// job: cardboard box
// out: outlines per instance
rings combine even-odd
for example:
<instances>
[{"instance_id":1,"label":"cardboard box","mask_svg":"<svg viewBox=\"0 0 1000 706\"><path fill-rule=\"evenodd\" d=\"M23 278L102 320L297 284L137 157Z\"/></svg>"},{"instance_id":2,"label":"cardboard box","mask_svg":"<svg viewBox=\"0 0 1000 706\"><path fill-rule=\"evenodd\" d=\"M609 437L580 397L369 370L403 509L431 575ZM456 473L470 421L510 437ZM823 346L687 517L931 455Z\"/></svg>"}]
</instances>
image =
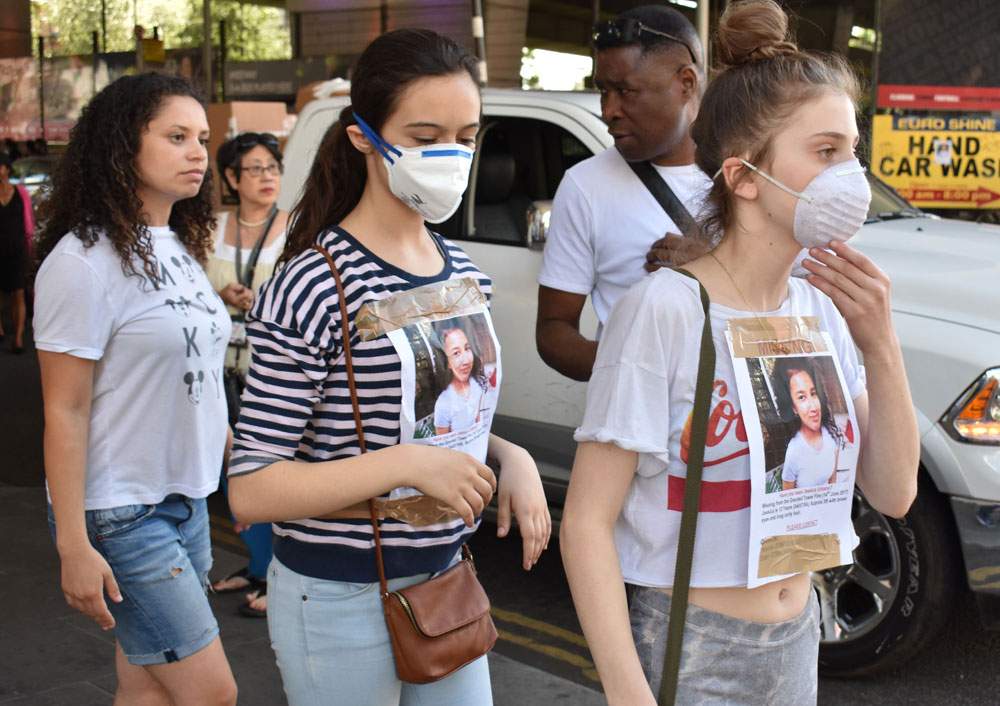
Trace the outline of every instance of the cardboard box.
<instances>
[{"instance_id":1,"label":"cardboard box","mask_svg":"<svg viewBox=\"0 0 1000 706\"><path fill-rule=\"evenodd\" d=\"M216 209L221 208L222 178L216 168L216 156L219 146L228 139L244 132L270 132L276 135L282 142L286 139L292 125L294 116L289 116L284 102L228 102L210 104L207 111L210 133L208 149L211 166L214 172L213 203Z\"/></svg>"}]
</instances>

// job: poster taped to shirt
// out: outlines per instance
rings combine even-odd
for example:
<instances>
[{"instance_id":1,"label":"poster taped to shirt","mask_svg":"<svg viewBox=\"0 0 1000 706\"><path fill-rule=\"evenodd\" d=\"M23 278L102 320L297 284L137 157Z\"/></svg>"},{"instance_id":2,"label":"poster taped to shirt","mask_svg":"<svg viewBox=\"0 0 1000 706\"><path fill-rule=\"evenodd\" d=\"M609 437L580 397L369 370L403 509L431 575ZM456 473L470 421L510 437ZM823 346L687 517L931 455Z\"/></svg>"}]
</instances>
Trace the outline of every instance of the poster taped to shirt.
<instances>
[{"instance_id":1,"label":"poster taped to shirt","mask_svg":"<svg viewBox=\"0 0 1000 706\"><path fill-rule=\"evenodd\" d=\"M815 571L853 563L852 552L857 543L851 518L854 486L860 440L854 406L829 334L821 330L816 317L766 317L729 320L726 336L734 364L735 377L750 449L751 503L747 586L751 588L802 572Z\"/></svg>"},{"instance_id":2,"label":"poster taped to shirt","mask_svg":"<svg viewBox=\"0 0 1000 706\"><path fill-rule=\"evenodd\" d=\"M354 320L364 340L386 334L401 360L400 443L414 443L441 446L465 452L481 462L485 462L491 426L498 402L501 379L500 349L485 297L474 278L462 278L433 283L363 305ZM390 495L394 499L412 496L418 492L411 488L399 488Z\"/></svg>"}]
</instances>

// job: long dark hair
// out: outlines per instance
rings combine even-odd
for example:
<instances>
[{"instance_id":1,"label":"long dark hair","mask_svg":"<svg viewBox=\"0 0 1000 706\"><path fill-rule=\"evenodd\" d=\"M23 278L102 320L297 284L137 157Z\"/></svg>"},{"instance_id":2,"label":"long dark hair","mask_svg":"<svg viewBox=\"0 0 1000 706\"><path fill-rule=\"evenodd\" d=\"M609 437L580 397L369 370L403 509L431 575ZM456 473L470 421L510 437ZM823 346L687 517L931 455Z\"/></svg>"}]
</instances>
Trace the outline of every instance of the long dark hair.
<instances>
[{"instance_id":1,"label":"long dark hair","mask_svg":"<svg viewBox=\"0 0 1000 706\"><path fill-rule=\"evenodd\" d=\"M790 383L794 376L803 372L809 375L816 389L821 405L821 426L827 430L840 448L844 448L846 444L843 433L833 418L828 398L822 380L818 379L815 367L808 358L795 358L793 359L778 359L775 369L775 376L781 383L780 395L787 406L787 410L783 417L785 421L793 427L796 434L801 428L801 419L795 411L795 404L791 394Z\"/></svg>"},{"instance_id":2,"label":"long dark hair","mask_svg":"<svg viewBox=\"0 0 1000 706\"><path fill-rule=\"evenodd\" d=\"M410 84L418 79L466 72L474 81L479 81L477 60L450 39L427 29L402 29L383 34L372 42L359 57L351 81L351 104L342 110L338 121L328 129L320 144L301 197L290 214L291 227L279 262L287 261L310 247L322 230L341 221L359 202L367 181L365 157L351 144L345 128L356 123L353 116L355 112L377 133L396 108L399 97Z\"/></svg>"},{"instance_id":3,"label":"long dark hair","mask_svg":"<svg viewBox=\"0 0 1000 706\"><path fill-rule=\"evenodd\" d=\"M72 232L89 248L101 237L108 238L119 256L126 275L141 275L135 266L141 262L142 272L154 283L158 278L150 233L143 219L142 204L136 193L140 181L135 164L144 132L167 98L175 96L190 97L204 104L192 85L183 78L155 73L121 77L99 92L83 110L71 132L68 147L52 174L50 192L44 198L39 219L43 224L38 240L38 259L43 261L65 234ZM211 173L208 169L197 196L176 202L171 210L169 224L192 257L204 263L212 244L212 231L215 224L211 204Z\"/></svg>"}]
</instances>

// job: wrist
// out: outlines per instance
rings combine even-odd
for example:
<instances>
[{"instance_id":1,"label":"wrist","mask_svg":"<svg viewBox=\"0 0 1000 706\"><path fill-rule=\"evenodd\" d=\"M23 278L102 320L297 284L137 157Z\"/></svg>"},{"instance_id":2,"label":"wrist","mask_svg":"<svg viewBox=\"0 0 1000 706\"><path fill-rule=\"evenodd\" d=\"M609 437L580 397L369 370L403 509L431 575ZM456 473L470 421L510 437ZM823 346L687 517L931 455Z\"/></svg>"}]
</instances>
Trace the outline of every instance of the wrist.
<instances>
[{"instance_id":1,"label":"wrist","mask_svg":"<svg viewBox=\"0 0 1000 706\"><path fill-rule=\"evenodd\" d=\"M859 347L862 355L864 366L869 367L882 365L887 366L894 366L902 363L902 354L898 339L893 330L888 337L883 339L873 346Z\"/></svg>"},{"instance_id":2,"label":"wrist","mask_svg":"<svg viewBox=\"0 0 1000 706\"><path fill-rule=\"evenodd\" d=\"M417 487L418 479L426 477L423 471L424 467L423 454L428 447L417 444L405 443L387 447L378 453L386 453L388 477L391 488L404 487Z\"/></svg>"},{"instance_id":3,"label":"wrist","mask_svg":"<svg viewBox=\"0 0 1000 706\"><path fill-rule=\"evenodd\" d=\"M56 544L57 552L62 560L79 552L82 548L91 546L90 542L85 530L76 532L64 532L57 530L57 539Z\"/></svg>"}]
</instances>

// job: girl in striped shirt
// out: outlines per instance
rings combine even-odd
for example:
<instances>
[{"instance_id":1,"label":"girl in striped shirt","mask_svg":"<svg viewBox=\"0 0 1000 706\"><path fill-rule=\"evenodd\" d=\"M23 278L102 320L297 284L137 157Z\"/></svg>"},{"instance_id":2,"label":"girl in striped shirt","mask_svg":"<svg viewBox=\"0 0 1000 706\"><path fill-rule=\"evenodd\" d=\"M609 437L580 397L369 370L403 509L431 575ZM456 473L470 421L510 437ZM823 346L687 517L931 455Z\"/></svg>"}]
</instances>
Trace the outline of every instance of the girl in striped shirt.
<instances>
[{"instance_id":1,"label":"girl in striped shirt","mask_svg":"<svg viewBox=\"0 0 1000 706\"><path fill-rule=\"evenodd\" d=\"M441 222L455 212L465 188L480 122L481 105L475 60L446 38L425 30L400 30L380 36L362 53L352 78L351 102L321 142L282 256L283 267L263 289L247 321L252 353L230 467L230 503L239 522L273 522L276 554L269 570L268 625L289 704L491 704L491 692L485 656L436 683L418 685L399 682L381 607L368 498L420 493L452 511L434 524L414 524L388 515L381 522L382 549L390 591L419 582L453 564L495 491L499 493L498 535L507 535L513 512L524 542L523 567L530 570L549 540L551 523L537 468L525 450L489 434L488 422L481 428L480 453L413 441L414 398L428 398L409 369L443 364L433 353L431 326L420 329L429 355L415 361L397 348L391 335L361 336L358 315L419 289L466 286L488 300L492 283L459 248L426 228L424 221ZM360 454L344 359L344 336L349 336L367 454ZM485 307L464 328L490 342L499 368L499 353ZM343 282L349 321L342 321L334 278L317 244L330 254ZM502 468L499 483L485 461L488 454Z\"/></svg>"}]
</instances>

